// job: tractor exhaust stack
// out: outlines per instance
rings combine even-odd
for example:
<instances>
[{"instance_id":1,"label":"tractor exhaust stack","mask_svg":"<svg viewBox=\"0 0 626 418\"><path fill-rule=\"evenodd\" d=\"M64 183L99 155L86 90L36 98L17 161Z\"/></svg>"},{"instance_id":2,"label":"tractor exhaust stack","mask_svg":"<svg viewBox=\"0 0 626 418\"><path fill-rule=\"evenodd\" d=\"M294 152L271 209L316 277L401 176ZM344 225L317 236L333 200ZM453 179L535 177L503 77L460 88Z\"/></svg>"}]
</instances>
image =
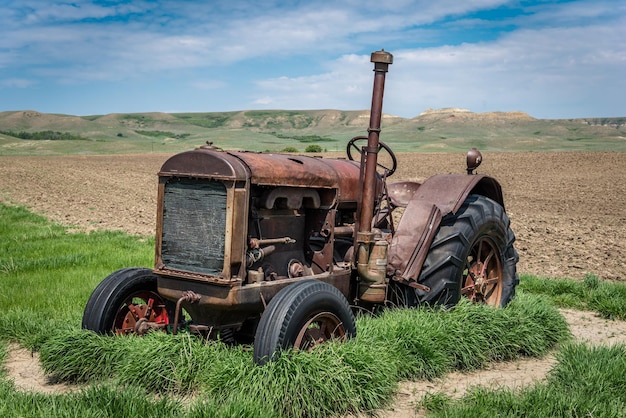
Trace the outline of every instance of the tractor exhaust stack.
<instances>
[{"instance_id":1,"label":"tractor exhaust stack","mask_svg":"<svg viewBox=\"0 0 626 418\"><path fill-rule=\"evenodd\" d=\"M375 75L374 80L367 146L363 148L361 165L365 164L361 206L359 218L359 230L357 234L357 271L360 279L359 294L360 299L369 302L383 302L386 296L385 270L387 263L387 242L378 238L372 230L372 224L376 195L376 173L378 153L380 148L379 139L381 129L382 109L385 79L389 65L393 63L393 55L383 50L371 53L371 60L374 64Z\"/></svg>"}]
</instances>

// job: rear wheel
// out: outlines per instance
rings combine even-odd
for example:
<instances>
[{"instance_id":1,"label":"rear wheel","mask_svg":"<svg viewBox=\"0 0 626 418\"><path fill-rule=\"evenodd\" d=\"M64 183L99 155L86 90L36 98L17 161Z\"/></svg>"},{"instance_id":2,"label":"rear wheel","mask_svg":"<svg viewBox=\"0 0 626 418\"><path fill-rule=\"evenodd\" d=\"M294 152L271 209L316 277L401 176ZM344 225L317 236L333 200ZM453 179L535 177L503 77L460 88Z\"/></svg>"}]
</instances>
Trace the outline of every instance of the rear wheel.
<instances>
[{"instance_id":1,"label":"rear wheel","mask_svg":"<svg viewBox=\"0 0 626 418\"><path fill-rule=\"evenodd\" d=\"M418 281L430 288L429 292L417 289L413 290L414 296L411 304L429 303L450 306L457 304L461 297L466 297L473 301L495 306L506 306L514 296L516 287L519 281L516 269L518 255L513 246L515 237L510 227L510 221L501 205L485 196L471 194L456 213L444 217L429 250Z\"/></svg>"},{"instance_id":2,"label":"rear wheel","mask_svg":"<svg viewBox=\"0 0 626 418\"><path fill-rule=\"evenodd\" d=\"M339 290L329 284L315 280L305 280L291 285L283 289L271 300L263 314L257 328L254 344L254 361L258 364L264 364L276 358L282 350L292 347L302 350L309 350L326 341L333 339L343 339L350 338L356 335L355 320L347 300Z\"/></svg>"},{"instance_id":3,"label":"rear wheel","mask_svg":"<svg viewBox=\"0 0 626 418\"><path fill-rule=\"evenodd\" d=\"M157 292L157 277L150 269L142 268L126 268L115 272L104 279L95 289L89 299L85 308L82 323L82 327L100 334L115 334L122 335L134 333L143 334L152 329L164 329L174 318L175 304L162 298Z\"/></svg>"}]
</instances>

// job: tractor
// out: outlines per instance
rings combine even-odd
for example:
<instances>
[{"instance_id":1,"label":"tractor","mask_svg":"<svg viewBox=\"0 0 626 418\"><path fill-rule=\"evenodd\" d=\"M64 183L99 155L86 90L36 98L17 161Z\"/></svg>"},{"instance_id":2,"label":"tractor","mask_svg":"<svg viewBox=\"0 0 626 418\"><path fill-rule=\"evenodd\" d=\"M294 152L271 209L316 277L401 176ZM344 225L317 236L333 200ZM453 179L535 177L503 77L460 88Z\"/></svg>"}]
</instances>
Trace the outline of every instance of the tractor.
<instances>
[{"instance_id":1,"label":"tractor","mask_svg":"<svg viewBox=\"0 0 626 418\"><path fill-rule=\"evenodd\" d=\"M158 174L158 195L154 268L124 268L109 275L95 288L86 305L81 327L102 334L143 335L156 329L174 334L183 331L230 343L253 344L254 362L263 365L290 348L309 350L330 339L346 339L356 336L355 311L375 312L378 308L438 305L451 309L462 298L502 308L513 298L519 281L516 269L518 258L500 184L494 178L475 172L483 157L474 147L467 154L466 174L437 174L421 182L388 182L398 164L391 147L380 141L383 95L386 74L394 56L383 50L371 53L374 81L368 135L353 137L347 144L347 158L327 158L291 154L221 150L210 143L172 156L164 162Z\"/></svg>"}]
</instances>

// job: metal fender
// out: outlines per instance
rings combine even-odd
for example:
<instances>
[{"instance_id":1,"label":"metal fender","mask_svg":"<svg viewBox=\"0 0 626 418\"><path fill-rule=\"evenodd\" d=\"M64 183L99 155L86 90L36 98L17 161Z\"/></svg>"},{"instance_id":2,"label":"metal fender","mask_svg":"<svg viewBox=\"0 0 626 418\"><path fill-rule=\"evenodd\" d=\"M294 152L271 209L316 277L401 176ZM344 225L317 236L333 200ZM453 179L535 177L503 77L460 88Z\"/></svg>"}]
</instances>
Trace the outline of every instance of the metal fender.
<instances>
[{"instance_id":1,"label":"metal fender","mask_svg":"<svg viewBox=\"0 0 626 418\"><path fill-rule=\"evenodd\" d=\"M395 280L403 282L415 282L419 276L420 271L438 227L443 217L458 210L470 193L484 195L504 206L501 186L494 178L484 175L467 175L444 174L433 176L425 180L414 192L407 205L393 237L389 248L388 273Z\"/></svg>"}]
</instances>

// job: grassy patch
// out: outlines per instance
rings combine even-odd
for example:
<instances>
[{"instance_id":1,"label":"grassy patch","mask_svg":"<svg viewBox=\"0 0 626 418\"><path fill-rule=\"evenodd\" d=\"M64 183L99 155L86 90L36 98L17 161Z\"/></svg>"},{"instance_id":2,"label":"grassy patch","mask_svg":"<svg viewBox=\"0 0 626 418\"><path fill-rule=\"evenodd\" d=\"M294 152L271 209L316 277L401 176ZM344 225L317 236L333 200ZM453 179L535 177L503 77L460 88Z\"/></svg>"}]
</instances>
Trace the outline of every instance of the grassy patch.
<instances>
[{"instance_id":1,"label":"grassy patch","mask_svg":"<svg viewBox=\"0 0 626 418\"><path fill-rule=\"evenodd\" d=\"M0 288L0 304L3 308L3 313L0 317L0 338L17 340L29 348L36 348L45 340L60 329L71 329L79 325L85 304L91 292L99 282L111 272L125 266L151 266L153 253L153 240L116 232L70 233L62 226L50 223L44 218L33 214L22 208L0 205L0 281L4 284Z\"/></svg>"},{"instance_id":2,"label":"grassy patch","mask_svg":"<svg viewBox=\"0 0 626 418\"><path fill-rule=\"evenodd\" d=\"M177 133L166 131L162 131L156 130L152 131L142 130L135 130L135 132L141 135L150 137L163 139L164 138L170 138L183 139L191 135L187 133Z\"/></svg>"},{"instance_id":3,"label":"grassy patch","mask_svg":"<svg viewBox=\"0 0 626 418\"><path fill-rule=\"evenodd\" d=\"M522 276L520 288L529 293L545 295L550 298L553 303L560 307L596 311L605 318L626 320L626 287L623 283L601 282L596 275L587 274L582 282L569 279L549 279L530 276Z\"/></svg>"},{"instance_id":4,"label":"grassy patch","mask_svg":"<svg viewBox=\"0 0 626 418\"><path fill-rule=\"evenodd\" d=\"M174 113L173 116L190 124L207 128L218 128L226 126L228 122L236 112L224 112L222 113Z\"/></svg>"},{"instance_id":5,"label":"grassy patch","mask_svg":"<svg viewBox=\"0 0 626 418\"><path fill-rule=\"evenodd\" d=\"M285 139L293 139L302 143L328 142L337 142L337 139L327 137L323 137L318 135L301 135L283 134L275 132L270 133L278 138Z\"/></svg>"},{"instance_id":6,"label":"grassy patch","mask_svg":"<svg viewBox=\"0 0 626 418\"><path fill-rule=\"evenodd\" d=\"M177 417L184 416L184 409L183 404L166 398L156 399L147 398L142 391L127 387L123 392L118 389L106 386L96 386L87 388L79 392L63 395L47 395L16 391L10 381L0 380L0 416L5 418L18 417L73 417L90 418L131 416L144 417Z\"/></svg>"},{"instance_id":7,"label":"grassy patch","mask_svg":"<svg viewBox=\"0 0 626 418\"><path fill-rule=\"evenodd\" d=\"M453 401L440 393L431 394L425 398L421 405L436 417L490 417L494 416L507 417L623 417L626 409L626 348L623 344L610 347L589 347L582 344L568 345L557 354L558 362L550 373L545 383L539 383L516 392L508 389L492 390L477 387L459 401Z\"/></svg>"}]
</instances>

